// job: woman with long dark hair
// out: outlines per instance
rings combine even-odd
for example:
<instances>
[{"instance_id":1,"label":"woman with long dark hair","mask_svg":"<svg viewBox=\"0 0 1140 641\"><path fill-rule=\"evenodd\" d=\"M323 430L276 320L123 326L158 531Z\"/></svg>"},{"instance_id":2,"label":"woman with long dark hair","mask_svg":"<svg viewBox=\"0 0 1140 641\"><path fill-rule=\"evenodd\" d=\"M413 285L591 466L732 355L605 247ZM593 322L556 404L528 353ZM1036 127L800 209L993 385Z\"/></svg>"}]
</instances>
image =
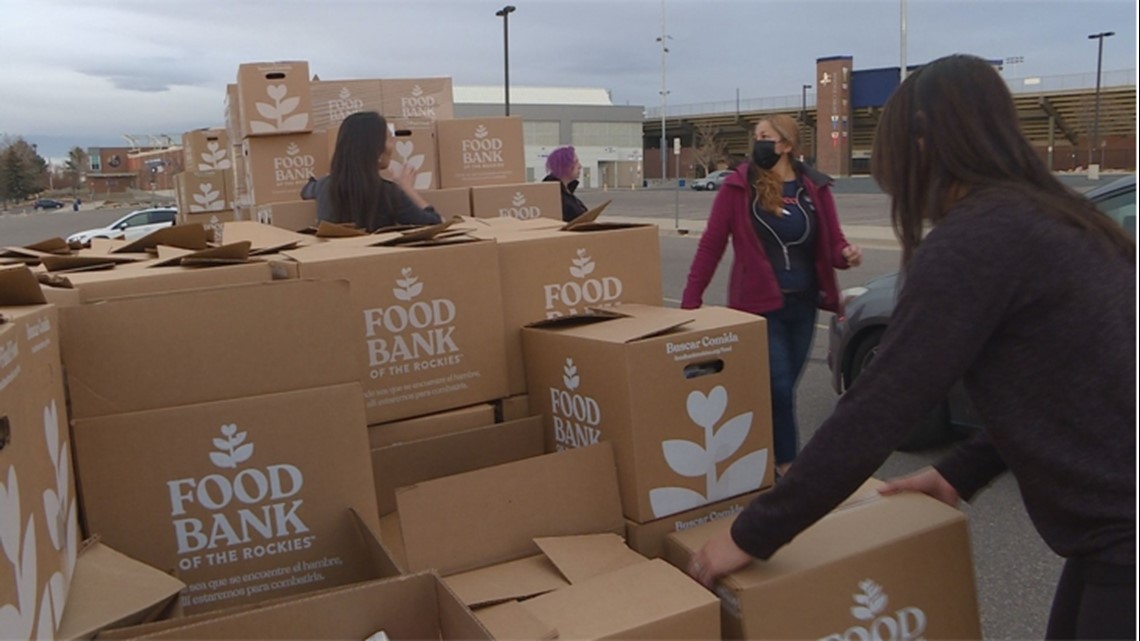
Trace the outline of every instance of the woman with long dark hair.
<instances>
[{"instance_id":1,"label":"woman with long dark hair","mask_svg":"<svg viewBox=\"0 0 1140 641\"><path fill-rule=\"evenodd\" d=\"M798 432L795 415L795 388L806 363L816 329L817 308L836 312L839 297L835 270L861 264L861 250L847 241L841 229L830 188L831 178L797 160L798 123L787 115L774 115L756 123L751 163L744 163L723 182L712 207L706 231L701 237L683 293L681 307L687 309L700 307L704 292L712 278L731 238L733 254L727 306L766 317L776 474L785 474L798 452Z\"/></svg>"},{"instance_id":2,"label":"woman with long dark hair","mask_svg":"<svg viewBox=\"0 0 1140 641\"><path fill-rule=\"evenodd\" d=\"M415 170L408 166L396 177L397 183L383 179L379 173L388 167L396 143L385 118L376 112L367 111L350 114L340 125L331 164L331 173L307 186L302 196L317 199L317 219L340 223L351 223L369 232L396 225L426 225L442 222L441 216L414 190Z\"/></svg>"},{"instance_id":3,"label":"woman with long dark hair","mask_svg":"<svg viewBox=\"0 0 1140 641\"><path fill-rule=\"evenodd\" d=\"M962 380L986 427L934 466L889 483L883 492L920 491L952 505L972 497L1006 470L1016 478L1030 518L1047 544L1066 560L1049 619L1048 638L1134 638L1136 619L1136 246L1130 237L1086 200L1059 183L1020 132L1016 109L1005 83L989 63L973 56L954 55L931 62L908 77L885 105L872 149L872 174L892 200L892 222L902 243L905 279L894 314L876 356L807 445L784 480L759 497L736 518L729 534L709 541L690 563L689 572L707 586L756 558L765 559L837 505L875 471L925 413Z\"/></svg>"}]
</instances>

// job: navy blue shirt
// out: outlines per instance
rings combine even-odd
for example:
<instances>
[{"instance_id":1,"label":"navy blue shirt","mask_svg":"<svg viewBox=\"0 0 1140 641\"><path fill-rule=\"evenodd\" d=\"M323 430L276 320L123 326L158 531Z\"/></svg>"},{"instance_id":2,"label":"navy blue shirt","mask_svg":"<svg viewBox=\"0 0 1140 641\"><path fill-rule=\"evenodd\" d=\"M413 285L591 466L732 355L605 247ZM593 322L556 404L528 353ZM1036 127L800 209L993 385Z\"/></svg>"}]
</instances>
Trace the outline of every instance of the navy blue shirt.
<instances>
[{"instance_id":1,"label":"navy blue shirt","mask_svg":"<svg viewBox=\"0 0 1140 641\"><path fill-rule=\"evenodd\" d=\"M763 209L754 196L752 204L752 223L776 274L781 290L785 292L803 292L815 289L814 264L814 240L816 232L816 223L814 212L810 206L805 210L798 197L803 185L798 180L783 182L783 211L778 214Z\"/></svg>"}]
</instances>

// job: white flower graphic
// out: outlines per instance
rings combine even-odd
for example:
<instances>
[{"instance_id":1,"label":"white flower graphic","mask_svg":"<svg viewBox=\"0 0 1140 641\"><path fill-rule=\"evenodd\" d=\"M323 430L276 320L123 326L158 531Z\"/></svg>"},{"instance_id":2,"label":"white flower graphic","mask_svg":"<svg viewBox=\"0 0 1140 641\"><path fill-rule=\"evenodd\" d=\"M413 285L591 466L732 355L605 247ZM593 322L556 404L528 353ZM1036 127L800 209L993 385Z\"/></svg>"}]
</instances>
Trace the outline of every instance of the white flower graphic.
<instances>
[{"instance_id":1,"label":"white flower graphic","mask_svg":"<svg viewBox=\"0 0 1140 641\"><path fill-rule=\"evenodd\" d=\"M389 170L393 175L400 175L406 166L410 166L418 172L415 176L413 187L417 190L430 189L433 178L433 171L420 171L425 161L425 154L415 154L415 147L413 142L409 140L401 140L396 143L396 157L390 161Z\"/></svg>"},{"instance_id":2,"label":"white flower graphic","mask_svg":"<svg viewBox=\"0 0 1140 641\"><path fill-rule=\"evenodd\" d=\"M213 187L212 183L203 183L199 185L199 193L193 195L193 199L196 204L190 204L190 212L196 212L219 211L224 209L224 201L219 199L220 191Z\"/></svg>"},{"instance_id":3,"label":"white flower graphic","mask_svg":"<svg viewBox=\"0 0 1140 641\"><path fill-rule=\"evenodd\" d=\"M577 250L577 258L572 260L572 265L569 269L570 273L576 278L580 279L584 279L594 271L595 267L595 262L586 253L586 248L581 248Z\"/></svg>"},{"instance_id":4,"label":"white flower graphic","mask_svg":"<svg viewBox=\"0 0 1140 641\"><path fill-rule=\"evenodd\" d=\"M516 207L520 207L524 206L527 202L525 196L522 192L517 192L512 199L512 205Z\"/></svg>"},{"instance_id":5,"label":"white flower graphic","mask_svg":"<svg viewBox=\"0 0 1140 641\"><path fill-rule=\"evenodd\" d=\"M227 155L227 150L223 148L215 141L207 143L207 151L201 153L199 162L197 166L198 171L205 171L227 169L231 169L231 163Z\"/></svg>"},{"instance_id":6,"label":"white flower graphic","mask_svg":"<svg viewBox=\"0 0 1140 641\"><path fill-rule=\"evenodd\" d=\"M490 134L484 124L479 124L474 133L475 138L480 139L485 138Z\"/></svg>"},{"instance_id":7,"label":"white flower graphic","mask_svg":"<svg viewBox=\"0 0 1140 641\"><path fill-rule=\"evenodd\" d=\"M400 288L393 289L393 294L397 299L405 302L410 301L421 293L423 289L423 283L419 282L417 277L413 276L411 268L406 267L401 270L402 278L396 280Z\"/></svg>"},{"instance_id":8,"label":"white flower graphic","mask_svg":"<svg viewBox=\"0 0 1140 641\"><path fill-rule=\"evenodd\" d=\"M54 400L42 411L46 444L55 470L56 487L46 489L43 494L45 517L51 542L54 549L65 554L65 566L49 578L42 597L40 611L42 632L46 621L54 631L61 621L66 598L66 593L74 567L78 548L78 524L76 502L70 491L71 480L70 449L66 440L61 440L57 407Z\"/></svg>"},{"instance_id":9,"label":"white flower graphic","mask_svg":"<svg viewBox=\"0 0 1140 641\"><path fill-rule=\"evenodd\" d=\"M266 93L273 103L261 102L255 102L255 106L261 117L269 121L250 120L250 132L255 134L302 130L307 127L309 114L303 113L289 115L299 107L300 98L296 96L287 98L288 88L286 84L266 85Z\"/></svg>"},{"instance_id":10,"label":"white flower graphic","mask_svg":"<svg viewBox=\"0 0 1140 641\"><path fill-rule=\"evenodd\" d=\"M7 603L0 605L0 630L6 638L31 639L34 624L37 571L37 559L35 525L33 518L29 515L22 539L20 530L21 516L18 480L15 467L8 468L7 483L0 482L0 546L12 567L17 589L17 602L13 604Z\"/></svg>"},{"instance_id":11,"label":"white flower graphic","mask_svg":"<svg viewBox=\"0 0 1140 641\"><path fill-rule=\"evenodd\" d=\"M852 607L851 612L854 617L862 621L870 621L884 611L888 602L888 597L883 591L883 587L869 578L858 583L862 593L853 595L853 599L858 605Z\"/></svg>"},{"instance_id":12,"label":"white flower graphic","mask_svg":"<svg viewBox=\"0 0 1140 641\"><path fill-rule=\"evenodd\" d=\"M222 425L220 429L225 438L213 438L213 446L220 451L209 452L210 459L217 467L236 469L238 463L244 462L252 456L254 447L253 443L244 443L248 432L238 432L236 424Z\"/></svg>"},{"instance_id":13,"label":"white flower graphic","mask_svg":"<svg viewBox=\"0 0 1140 641\"><path fill-rule=\"evenodd\" d=\"M579 387L580 383L580 378L578 375L576 366L575 366L572 358L567 358L563 373L563 382L568 390L573 391Z\"/></svg>"},{"instance_id":14,"label":"white flower graphic","mask_svg":"<svg viewBox=\"0 0 1140 641\"><path fill-rule=\"evenodd\" d=\"M750 431L754 413L747 412L729 419L717 430L716 426L723 416L728 404L727 389L718 385L711 390L707 396L699 391L692 391L687 398L687 412L690 419L705 432L704 444L681 439L666 440L662 444L664 458L671 469L683 477L706 477L706 495L683 487L663 487L650 490L650 502L654 515L658 518L745 493L758 488L766 472L769 450L763 449L745 455L731 465L718 478L717 465L734 455L744 443Z\"/></svg>"}]
</instances>

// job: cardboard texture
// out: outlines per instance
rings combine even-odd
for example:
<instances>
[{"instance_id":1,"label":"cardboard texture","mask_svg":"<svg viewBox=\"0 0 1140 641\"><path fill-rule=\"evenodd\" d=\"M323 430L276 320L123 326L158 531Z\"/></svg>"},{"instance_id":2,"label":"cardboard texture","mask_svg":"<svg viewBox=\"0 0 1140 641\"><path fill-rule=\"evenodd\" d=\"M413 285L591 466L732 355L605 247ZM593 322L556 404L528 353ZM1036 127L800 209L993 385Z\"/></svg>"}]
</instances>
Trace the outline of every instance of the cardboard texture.
<instances>
[{"instance_id":1,"label":"cardboard texture","mask_svg":"<svg viewBox=\"0 0 1140 641\"><path fill-rule=\"evenodd\" d=\"M186 132L182 134L183 157L184 172L203 172L221 170L232 172L234 165L231 153L232 145L231 140L225 128L204 128Z\"/></svg>"},{"instance_id":2,"label":"cardboard texture","mask_svg":"<svg viewBox=\"0 0 1140 641\"><path fill-rule=\"evenodd\" d=\"M532 458L420 483L397 491L397 503L409 571L435 567L443 576L535 555L539 550L533 542L534 538L623 531L611 448L603 443L600 447L584 448Z\"/></svg>"},{"instance_id":3,"label":"cardboard texture","mask_svg":"<svg viewBox=\"0 0 1140 641\"><path fill-rule=\"evenodd\" d=\"M242 153L251 205L297 201L301 196L301 190L310 178L318 178L328 173L329 159L327 135L323 130L310 133L304 133L276 136L247 137L242 144Z\"/></svg>"},{"instance_id":4,"label":"cardboard texture","mask_svg":"<svg viewBox=\"0 0 1140 641\"><path fill-rule=\"evenodd\" d=\"M236 83L227 83L224 104L223 117L226 127L226 133L232 145L239 144L245 135L243 125L241 121L241 110L238 92L238 87ZM230 158L235 158L232 154ZM241 164L235 162L234 165Z\"/></svg>"},{"instance_id":5,"label":"cardboard texture","mask_svg":"<svg viewBox=\"0 0 1140 641\"><path fill-rule=\"evenodd\" d=\"M312 107L308 63L300 61L246 63L238 66L237 87L241 127L244 135L249 137L308 132L313 130Z\"/></svg>"},{"instance_id":6,"label":"cardboard texture","mask_svg":"<svg viewBox=\"0 0 1140 641\"><path fill-rule=\"evenodd\" d=\"M774 474L769 463L772 440L767 344L763 318L717 306L685 311L625 303L604 313L545 321L522 330L531 407L547 424L547 451L575 448L605 440L613 443L625 516L642 524L770 485Z\"/></svg>"},{"instance_id":7,"label":"cardboard texture","mask_svg":"<svg viewBox=\"0 0 1140 641\"><path fill-rule=\"evenodd\" d=\"M454 106L452 80L449 76L433 78L381 79L381 88L384 105L381 114L390 119L396 118L403 119L413 128L431 128L433 122L440 120L449 120L454 118Z\"/></svg>"},{"instance_id":8,"label":"cardboard texture","mask_svg":"<svg viewBox=\"0 0 1140 641\"><path fill-rule=\"evenodd\" d=\"M471 215L478 218L490 218L507 217L525 220L547 218L561 221L562 216L560 182L540 182L509 185L477 186L471 189Z\"/></svg>"},{"instance_id":9,"label":"cardboard texture","mask_svg":"<svg viewBox=\"0 0 1140 641\"><path fill-rule=\"evenodd\" d=\"M439 185L439 175L435 132L433 128L416 128L413 120L400 118L389 121L390 134L395 136L394 150L387 168L381 171L382 177L394 181L408 166L415 171L413 186L417 191L437 189Z\"/></svg>"},{"instance_id":10,"label":"cardboard texture","mask_svg":"<svg viewBox=\"0 0 1140 641\"><path fill-rule=\"evenodd\" d=\"M497 422L494 407L489 403L476 405L393 422L370 425L368 429L370 445L373 449L381 448L403 442L409 442L463 431L488 425Z\"/></svg>"},{"instance_id":11,"label":"cardboard texture","mask_svg":"<svg viewBox=\"0 0 1140 641\"><path fill-rule=\"evenodd\" d=\"M518 117L488 117L440 120L435 123L439 156L440 188L471 187L482 185L498 185L522 183L526 178L522 124L522 119Z\"/></svg>"},{"instance_id":12,"label":"cardboard texture","mask_svg":"<svg viewBox=\"0 0 1140 641\"><path fill-rule=\"evenodd\" d=\"M652 226L616 227L585 232L564 232L552 231L496 235L502 287L505 294L503 311L508 368L508 392L513 395L527 393L526 371L523 356L521 331L524 326L535 321L580 313L594 307L609 307L623 303L663 305L658 229Z\"/></svg>"},{"instance_id":13,"label":"cardboard texture","mask_svg":"<svg viewBox=\"0 0 1140 641\"><path fill-rule=\"evenodd\" d=\"M187 225L200 225L205 229L211 242L218 243L224 242L224 223L233 222L239 220L237 210L229 209L222 211L199 213L190 213L184 214L180 211L178 217L179 223Z\"/></svg>"},{"instance_id":14,"label":"cardboard texture","mask_svg":"<svg viewBox=\"0 0 1140 641\"><path fill-rule=\"evenodd\" d=\"M352 314L356 327L344 337L355 337L355 350L362 360L356 376L362 385L369 425L490 401L507 395L502 325L502 295L497 277L498 255L494 244L486 241L425 243L406 247L374 247L369 244L412 237L394 234L331 241L284 253L296 263L300 278L349 280ZM431 228L416 232L429 235Z\"/></svg>"},{"instance_id":15,"label":"cardboard texture","mask_svg":"<svg viewBox=\"0 0 1140 641\"><path fill-rule=\"evenodd\" d=\"M159 229L133 241L126 242L115 246L109 251L118 254L145 253L161 245L194 250L205 249L208 245L208 236L205 230L199 225L176 224L176 225Z\"/></svg>"},{"instance_id":16,"label":"cardboard texture","mask_svg":"<svg viewBox=\"0 0 1140 641\"><path fill-rule=\"evenodd\" d=\"M312 98L313 128L318 130L336 127L349 115L363 111L375 111L382 114L384 106L382 98L382 88L380 79L362 79L358 80L314 80L309 84Z\"/></svg>"},{"instance_id":17,"label":"cardboard texture","mask_svg":"<svg viewBox=\"0 0 1140 641\"><path fill-rule=\"evenodd\" d=\"M758 561L718 582L716 591L722 602L723 635L727 639L831 639L870 638L981 639L967 523L964 514L931 498L913 493L881 498L872 490L864 500L851 500L800 534L766 561ZM722 519L668 536L666 558L677 567L686 567L690 556L710 538L731 528L732 519Z\"/></svg>"},{"instance_id":18,"label":"cardboard texture","mask_svg":"<svg viewBox=\"0 0 1140 641\"><path fill-rule=\"evenodd\" d=\"M681 531L719 519L732 519L761 493L753 492L683 512L661 519L642 524L626 519L626 541L630 548L648 558L657 558L665 556L665 539L673 532Z\"/></svg>"},{"instance_id":19,"label":"cardboard texture","mask_svg":"<svg viewBox=\"0 0 1140 641\"><path fill-rule=\"evenodd\" d=\"M233 170L228 168L203 171L186 171L176 175L176 195L179 214L190 214L228 210L232 210L235 197L233 182Z\"/></svg>"},{"instance_id":20,"label":"cardboard texture","mask_svg":"<svg viewBox=\"0 0 1140 641\"><path fill-rule=\"evenodd\" d=\"M370 529L379 530L358 383L341 385L74 421L73 429L86 528L120 551L157 568L173 571L188 585L179 602L186 613L193 613L355 582L367 578L350 509L355 510Z\"/></svg>"},{"instance_id":21,"label":"cardboard texture","mask_svg":"<svg viewBox=\"0 0 1140 641\"><path fill-rule=\"evenodd\" d=\"M355 331L346 282L289 281L235 286L111 300L101 304L62 309L61 340L74 419L185 405L351 382L358 378L358 353L346 338Z\"/></svg>"},{"instance_id":22,"label":"cardboard texture","mask_svg":"<svg viewBox=\"0 0 1140 641\"><path fill-rule=\"evenodd\" d=\"M419 482L479 469L526 458L543 455L544 451L542 424L540 417L531 417L508 423L488 424L460 432L399 443L371 450L371 459L379 514L384 515L397 510L396 493L398 488L414 485Z\"/></svg>"},{"instance_id":23,"label":"cardboard texture","mask_svg":"<svg viewBox=\"0 0 1140 641\"><path fill-rule=\"evenodd\" d=\"M434 207L441 217L448 218L457 216L465 217L471 216L471 207L470 188L461 187L457 188L424 190L418 192L428 203Z\"/></svg>"},{"instance_id":24,"label":"cardboard texture","mask_svg":"<svg viewBox=\"0 0 1140 641\"><path fill-rule=\"evenodd\" d=\"M152 619L172 603L177 594L186 587L182 581L120 553L97 540L86 542L77 559L72 587L57 638L70 640L93 639L102 629L134 625Z\"/></svg>"},{"instance_id":25,"label":"cardboard texture","mask_svg":"<svg viewBox=\"0 0 1140 641\"><path fill-rule=\"evenodd\" d=\"M281 228L292 231L298 231L317 226L317 205L315 200L295 200L293 201L261 204L253 207L253 218L256 222Z\"/></svg>"},{"instance_id":26,"label":"cardboard texture","mask_svg":"<svg viewBox=\"0 0 1140 641\"><path fill-rule=\"evenodd\" d=\"M77 508L60 352L58 310L45 303L32 273L22 266L0 268L0 511L2 554L0 561L0 634L5 639L53 638L58 630L72 581L79 540Z\"/></svg>"},{"instance_id":27,"label":"cardboard texture","mask_svg":"<svg viewBox=\"0 0 1140 641\"><path fill-rule=\"evenodd\" d=\"M551 626L534 617L519 601L509 601L499 604L479 609L474 612L479 621L487 628L495 639L501 641L551 641L558 638L558 632Z\"/></svg>"},{"instance_id":28,"label":"cardboard texture","mask_svg":"<svg viewBox=\"0 0 1140 641\"><path fill-rule=\"evenodd\" d=\"M162 639L366 639L383 630L389 639L433 639L462 641L492 638L488 631L435 574L426 572L369 582L274 603L226 616L221 616L159 631L139 638Z\"/></svg>"},{"instance_id":29,"label":"cardboard texture","mask_svg":"<svg viewBox=\"0 0 1140 641\"><path fill-rule=\"evenodd\" d=\"M503 422L531 416L533 414L530 410L529 403L529 395L524 394L507 397L496 402L496 417L498 422Z\"/></svg>"},{"instance_id":30,"label":"cardboard texture","mask_svg":"<svg viewBox=\"0 0 1140 641\"><path fill-rule=\"evenodd\" d=\"M43 286L44 295L50 302L67 307L132 296L167 293L194 289L269 282L273 277L267 262L205 268L175 267L131 267L121 266L111 270L68 274L65 279L58 279Z\"/></svg>"},{"instance_id":31,"label":"cardboard texture","mask_svg":"<svg viewBox=\"0 0 1140 641\"><path fill-rule=\"evenodd\" d=\"M260 255L273 254L283 250L314 243L313 237L289 231L276 227L250 221L238 221L224 224L221 239L227 243L250 242L250 255Z\"/></svg>"}]
</instances>

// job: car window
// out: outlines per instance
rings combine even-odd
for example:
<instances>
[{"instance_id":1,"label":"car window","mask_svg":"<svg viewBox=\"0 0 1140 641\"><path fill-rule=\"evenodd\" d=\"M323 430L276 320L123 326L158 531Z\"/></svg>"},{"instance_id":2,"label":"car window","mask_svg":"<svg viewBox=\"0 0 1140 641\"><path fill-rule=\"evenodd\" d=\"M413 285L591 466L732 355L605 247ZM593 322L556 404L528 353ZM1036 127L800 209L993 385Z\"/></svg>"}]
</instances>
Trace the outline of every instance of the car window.
<instances>
[{"instance_id":1,"label":"car window","mask_svg":"<svg viewBox=\"0 0 1140 641\"><path fill-rule=\"evenodd\" d=\"M1134 239L1136 238L1136 191L1133 189L1128 191L1112 195L1097 202L1098 208L1123 227L1128 234Z\"/></svg>"},{"instance_id":2,"label":"car window","mask_svg":"<svg viewBox=\"0 0 1140 641\"><path fill-rule=\"evenodd\" d=\"M159 210L157 211L150 212L150 217L149 221L151 224L162 223L169 223L174 221L175 217L175 212L171 210Z\"/></svg>"},{"instance_id":3,"label":"car window","mask_svg":"<svg viewBox=\"0 0 1140 641\"><path fill-rule=\"evenodd\" d=\"M140 212L125 219L122 224L123 227L133 227L148 224L149 215L148 212Z\"/></svg>"}]
</instances>

